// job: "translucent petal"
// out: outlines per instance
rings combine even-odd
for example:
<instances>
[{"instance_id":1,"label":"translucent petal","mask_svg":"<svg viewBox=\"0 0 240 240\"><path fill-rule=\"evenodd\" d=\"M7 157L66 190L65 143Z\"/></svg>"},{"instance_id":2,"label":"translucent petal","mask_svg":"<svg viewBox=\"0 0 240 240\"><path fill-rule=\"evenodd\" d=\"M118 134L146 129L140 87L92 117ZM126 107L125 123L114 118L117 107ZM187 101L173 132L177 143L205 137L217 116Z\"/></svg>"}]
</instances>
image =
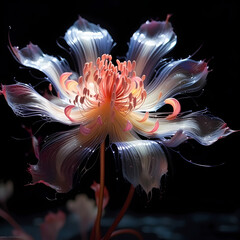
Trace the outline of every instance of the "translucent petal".
<instances>
[{"instance_id":1,"label":"translucent petal","mask_svg":"<svg viewBox=\"0 0 240 240\"><path fill-rule=\"evenodd\" d=\"M58 105L48 100L39 94L30 86L26 84L18 83L19 84L7 85L2 85L2 91L9 106L11 107L15 114L24 117L36 116L40 116L45 118L49 118L52 120L60 122L64 124L75 124L65 115L64 111L66 104L59 99L61 101L61 105Z\"/></svg>"},{"instance_id":2,"label":"translucent petal","mask_svg":"<svg viewBox=\"0 0 240 240\"><path fill-rule=\"evenodd\" d=\"M43 148L40 153L40 157L39 162L35 165L31 165L29 170L31 174L33 179L33 183L43 181L47 183L58 192L66 192L71 190L73 178L76 171L81 164L88 159L95 150L98 145L105 139L106 135L98 128L93 133L86 136L80 134L78 127L69 131L55 134L50 137L46 144Z\"/></svg>"},{"instance_id":3,"label":"translucent petal","mask_svg":"<svg viewBox=\"0 0 240 240\"><path fill-rule=\"evenodd\" d=\"M77 63L78 70L80 75L83 75L83 70L85 62L95 62L98 57L101 57L102 54L106 54L110 53L110 51L113 45L113 40L108 31L104 29L99 26L89 22L83 18L79 17L79 18L67 31L64 37L65 40L70 47Z\"/></svg>"},{"instance_id":4,"label":"translucent petal","mask_svg":"<svg viewBox=\"0 0 240 240\"><path fill-rule=\"evenodd\" d=\"M141 185L147 194L154 188L160 188L160 183L161 177L166 174L168 166L166 158L164 152L161 147L158 143L154 141L144 140L134 140L136 141L123 142L119 142L113 143L117 146L119 153L120 157L122 166L123 175L129 182L135 186Z\"/></svg>"},{"instance_id":5,"label":"translucent petal","mask_svg":"<svg viewBox=\"0 0 240 240\"><path fill-rule=\"evenodd\" d=\"M59 92L60 96L63 97L68 97L66 93L62 88L59 82L60 77L62 73L71 71L65 59L61 58L61 59L45 54L42 51L38 46L31 43L30 44L23 48L19 50L19 48L17 47L11 47L11 50L22 65L36 69L44 73L48 78L47 78L55 88L57 92Z\"/></svg>"},{"instance_id":6,"label":"translucent petal","mask_svg":"<svg viewBox=\"0 0 240 240\"><path fill-rule=\"evenodd\" d=\"M168 21L147 21L146 23L142 24L140 28L133 35L130 40L129 49L127 55L127 59L131 60L135 60L137 62L135 70L138 76L146 75L146 79L145 82L148 83L150 79L151 79L156 67L161 60L161 58L175 46L177 37L173 31L172 24Z\"/></svg>"},{"instance_id":7,"label":"translucent petal","mask_svg":"<svg viewBox=\"0 0 240 240\"><path fill-rule=\"evenodd\" d=\"M205 85L208 72L207 64L202 61L195 61L188 58L184 59L170 62L164 67L158 71L154 78L145 88L147 92L147 97L144 103L137 111L155 111L164 105L164 100L172 97L178 94L188 93L200 90Z\"/></svg>"},{"instance_id":8,"label":"translucent petal","mask_svg":"<svg viewBox=\"0 0 240 240\"><path fill-rule=\"evenodd\" d=\"M131 121L135 130L140 134L144 136L149 137L160 138L163 144L166 143L166 145L174 147L180 144L184 141L190 138L194 139L203 145L210 145L215 142L220 138L224 137L230 134L235 131L228 128L224 122L224 121L207 113L206 111L199 111L177 118L173 120L169 120L165 118L158 118L159 126L157 130L153 133L149 132L154 126L156 121L156 117L149 117L145 122L141 123L136 120L142 116L137 113L133 113L131 117ZM173 138L170 141L169 138ZM135 117L135 121L133 120Z\"/></svg>"}]
</instances>

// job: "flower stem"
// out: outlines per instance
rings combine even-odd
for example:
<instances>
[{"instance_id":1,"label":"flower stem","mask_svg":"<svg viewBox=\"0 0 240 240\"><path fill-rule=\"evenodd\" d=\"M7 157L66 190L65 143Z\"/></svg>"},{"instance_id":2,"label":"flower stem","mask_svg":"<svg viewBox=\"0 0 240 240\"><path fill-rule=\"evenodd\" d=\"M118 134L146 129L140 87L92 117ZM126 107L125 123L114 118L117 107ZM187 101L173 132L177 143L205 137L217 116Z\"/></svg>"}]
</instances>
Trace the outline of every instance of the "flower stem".
<instances>
[{"instance_id":1,"label":"flower stem","mask_svg":"<svg viewBox=\"0 0 240 240\"><path fill-rule=\"evenodd\" d=\"M100 229L102 213L103 200L104 196L104 189L105 171L105 141L103 141L100 147L100 190L99 197L98 210L95 224L94 229L95 227L95 239L97 240L101 239L101 233Z\"/></svg>"},{"instance_id":2,"label":"flower stem","mask_svg":"<svg viewBox=\"0 0 240 240\"><path fill-rule=\"evenodd\" d=\"M137 231L133 229L119 229L121 230L117 230L112 233L110 237L111 238L121 234L131 234L136 236L139 240L143 240L143 238L141 234Z\"/></svg>"},{"instance_id":3,"label":"flower stem","mask_svg":"<svg viewBox=\"0 0 240 240\"><path fill-rule=\"evenodd\" d=\"M104 240L109 240L112 235L114 230L117 226L123 217L131 202L132 198L134 194L135 189L133 185L131 185L130 188L128 195L122 208L118 215L111 226L108 230L106 234L103 239Z\"/></svg>"},{"instance_id":4,"label":"flower stem","mask_svg":"<svg viewBox=\"0 0 240 240\"><path fill-rule=\"evenodd\" d=\"M6 212L0 208L0 216L4 219L11 225L12 225L13 228L19 231L24 232L20 225Z\"/></svg>"}]
</instances>

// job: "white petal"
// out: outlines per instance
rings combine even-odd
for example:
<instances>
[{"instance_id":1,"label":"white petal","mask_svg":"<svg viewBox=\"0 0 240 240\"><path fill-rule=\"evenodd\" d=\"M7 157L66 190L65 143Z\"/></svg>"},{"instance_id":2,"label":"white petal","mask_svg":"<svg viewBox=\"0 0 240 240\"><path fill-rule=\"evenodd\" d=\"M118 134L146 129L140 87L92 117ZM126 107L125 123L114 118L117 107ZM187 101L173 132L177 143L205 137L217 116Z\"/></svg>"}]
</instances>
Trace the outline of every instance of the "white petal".
<instances>
[{"instance_id":1,"label":"white petal","mask_svg":"<svg viewBox=\"0 0 240 240\"><path fill-rule=\"evenodd\" d=\"M36 69L42 72L48 77L47 80L50 81L56 90L61 96L62 97L68 97L66 93L62 88L59 81L61 74L65 72L71 72L70 68L68 64L65 59L61 58L61 59L45 54L42 51L38 46L31 43L30 44L23 48L19 50L19 48L17 47L11 47L11 50L22 65Z\"/></svg>"},{"instance_id":2,"label":"white petal","mask_svg":"<svg viewBox=\"0 0 240 240\"><path fill-rule=\"evenodd\" d=\"M158 143L154 141L144 140L134 140L136 141L123 142L119 142L113 143L117 146L121 161L122 167L123 175L129 182L135 186L141 185L147 194L154 188L160 188L160 183L161 177L166 174L168 166L166 157L161 147Z\"/></svg>"},{"instance_id":3,"label":"white petal","mask_svg":"<svg viewBox=\"0 0 240 240\"><path fill-rule=\"evenodd\" d=\"M92 154L96 149L99 144L104 140L106 136L101 129L97 128L97 130L86 136L80 134L79 128L75 128L66 132L58 133L52 135L47 141L45 145L41 151L39 161L36 165L31 165L29 170L32 175L33 180L33 184L40 182L43 182L54 189L59 192L66 192L72 189L74 175L81 164L85 163Z\"/></svg>"},{"instance_id":4,"label":"white petal","mask_svg":"<svg viewBox=\"0 0 240 240\"><path fill-rule=\"evenodd\" d=\"M154 78L145 88L147 92L147 97L144 103L137 111L155 111L164 105L164 100L165 100L178 94L182 94L197 91L203 88L206 83L206 79L208 72L207 64L202 61L196 61L186 58L188 59L184 59L171 62L157 72L156 76Z\"/></svg>"},{"instance_id":5,"label":"white petal","mask_svg":"<svg viewBox=\"0 0 240 240\"><path fill-rule=\"evenodd\" d=\"M210 145L217 141L218 139L226 136L235 131L233 131L227 127L223 120L206 113L206 111L199 111L201 112L196 112L177 118L173 120L169 120L162 118L151 117L143 123L136 121L140 118L137 113L132 114L131 119L132 124L134 129L140 134L147 137L152 137L161 139L162 143L166 143L167 146L174 147L180 144L184 141L190 138L194 139L203 145ZM159 123L159 127L153 131L151 131L154 127L157 120ZM166 140L172 137L173 137L172 141Z\"/></svg>"},{"instance_id":6,"label":"white petal","mask_svg":"<svg viewBox=\"0 0 240 240\"><path fill-rule=\"evenodd\" d=\"M60 122L64 124L75 124L65 115L64 110L66 106L59 98L59 100L62 104L61 106L51 102L39 94L30 86L26 84L18 83L19 84L7 85L2 85L2 91L9 106L11 107L15 114L24 117L36 116L40 116L44 118L49 118L52 120Z\"/></svg>"},{"instance_id":7,"label":"white petal","mask_svg":"<svg viewBox=\"0 0 240 240\"><path fill-rule=\"evenodd\" d=\"M64 37L65 40L70 47L77 63L78 70L80 75L82 75L83 67L86 62L95 62L98 57L105 53L106 54L110 53L110 51L113 45L113 40L108 31L104 29L99 26L89 22L83 18L79 17L79 18L67 31Z\"/></svg>"},{"instance_id":8,"label":"white petal","mask_svg":"<svg viewBox=\"0 0 240 240\"><path fill-rule=\"evenodd\" d=\"M150 21L152 22L147 21L146 23L142 24L138 31L135 32L130 40L129 49L127 55L127 59L131 60L135 60L137 62L136 69L137 76L146 75L146 79L145 82L148 83L152 76L154 72L162 57L174 47L176 43L176 36L173 30L171 23L168 21L159 22L161 21Z\"/></svg>"}]
</instances>

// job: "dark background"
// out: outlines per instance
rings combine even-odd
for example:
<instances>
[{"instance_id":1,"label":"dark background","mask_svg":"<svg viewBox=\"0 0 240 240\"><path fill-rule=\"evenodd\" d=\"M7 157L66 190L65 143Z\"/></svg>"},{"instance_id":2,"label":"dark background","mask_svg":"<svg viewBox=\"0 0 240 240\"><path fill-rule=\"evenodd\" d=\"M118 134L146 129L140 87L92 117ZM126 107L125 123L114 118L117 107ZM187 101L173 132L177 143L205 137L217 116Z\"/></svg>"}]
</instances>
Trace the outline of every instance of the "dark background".
<instances>
[{"instance_id":1,"label":"dark background","mask_svg":"<svg viewBox=\"0 0 240 240\"><path fill-rule=\"evenodd\" d=\"M36 84L40 81L36 79L25 69L19 69L19 65L14 59L8 49L8 34L10 34L12 45L23 47L30 42L40 46L44 52L53 55L60 55L70 60L66 52L57 46L56 41L73 23L79 15L94 23L98 24L107 29L117 44L112 53L113 57L125 55L128 49L127 44L133 33L148 19L165 20L168 13L173 14L170 20L178 37L178 42L175 48L167 55L177 59L187 57L199 49L192 59L209 61L210 72L208 78L208 83L202 92L192 94L190 98L181 100L183 110L199 110L208 108L211 113L225 120L231 129L240 129L239 100L239 58L237 53L239 42L239 17L238 4L228 0L224 1L169 1L99 1L95 0L75 1L4 1L1 10L1 42L0 59L1 83L6 84L12 83L16 80L22 82ZM187 162L176 152L169 150L170 167L168 176L164 179L161 191L153 191L152 197L148 197L138 188L130 208L134 212L158 213L165 212L185 213L193 211L226 212L234 213L240 207L239 186L240 180L239 133L235 133L209 147L203 147L191 140L177 149L184 157L195 162L209 164L225 164L218 167L207 168L195 166ZM23 216L38 212L45 211L56 206L63 206L66 200L73 197L77 192L87 192L90 196L94 196L88 188L97 174L97 166L82 179L80 185L67 195L58 195L56 201L48 201L55 197L54 192L43 186L23 186L32 179L27 172L27 164L36 161L31 153L31 141L28 135L21 125L32 126L35 131L43 124L37 118L27 119L16 117L6 103L2 95L0 101L1 111L0 152L0 180L11 179L15 185L15 192L8 204L9 210L18 215ZM110 191L111 199L109 206L109 211L114 210L121 206L126 195L129 185L121 177L120 173L116 172L113 158L108 153L106 176L106 183ZM40 132L43 136L63 128L59 124L48 124L43 126ZM31 74L43 77L34 70Z\"/></svg>"}]
</instances>

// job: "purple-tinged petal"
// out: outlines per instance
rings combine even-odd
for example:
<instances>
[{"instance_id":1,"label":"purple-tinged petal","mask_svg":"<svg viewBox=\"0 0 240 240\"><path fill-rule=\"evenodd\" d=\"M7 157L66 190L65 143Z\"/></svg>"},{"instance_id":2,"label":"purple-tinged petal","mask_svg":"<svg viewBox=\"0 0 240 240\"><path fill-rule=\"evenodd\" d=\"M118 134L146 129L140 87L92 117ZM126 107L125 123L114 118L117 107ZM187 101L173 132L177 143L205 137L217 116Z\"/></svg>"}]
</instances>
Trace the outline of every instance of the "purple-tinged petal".
<instances>
[{"instance_id":1,"label":"purple-tinged petal","mask_svg":"<svg viewBox=\"0 0 240 240\"><path fill-rule=\"evenodd\" d=\"M230 134L234 132L234 131L227 127L226 123L221 119L213 116L209 114L205 111L199 111L184 116L178 117L172 120L169 120L165 118L156 118L156 114L150 114L150 117L146 121L142 123L137 121L139 113L132 114L131 119L134 128L141 136L157 138L161 139L162 143L166 143L166 146L172 147L176 147L184 141L190 138L194 139L203 145L211 145L219 139L225 137ZM153 132L149 131L155 126L156 121L160 122L159 123L159 127Z\"/></svg>"},{"instance_id":2,"label":"purple-tinged petal","mask_svg":"<svg viewBox=\"0 0 240 240\"><path fill-rule=\"evenodd\" d=\"M52 120L60 122L67 125L74 124L65 114L64 111L65 107L64 106L64 102L62 102L63 107L55 104L56 103L51 102L39 94L30 86L26 84L18 83L19 84L7 85L2 85L2 91L9 106L11 107L15 114L24 117L36 116L40 116L44 118L49 118Z\"/></svg>"},{"instance_id":3,"label":"purple-tinged petal","mask_svg":"<svg viewBox=\"0 0 240 240\"><path fill-rule=\"evenodd\" d=\"M78 70L80 75L83 75L84 64L87 62L95 62L98 57L101 57L102 54L109 54L113 46L113 40L108 31L104 29L99 26L89 22L80 16L79 18L74 24L74 25L69 28L65 34L64 38L67 43L70 47L77 63Z\"/></svg>"},{"instance_id":4,"label":"purple-tinged petal","mask_svg":"<svg viewBox=\"0 0 240 240\"><path fill-rule=\"evenodd\" d=\"M206 63L202 61L195 61L188 58L171 62L157 72L154 78L145 88L147 92L147 97L144 103L137 111L155 111L164 105L164 100L172 97L178 94L188 93L197 91L203 88L206 83L206 79L208 72L208 68Z\"/></svg>"},{"instance_id":5,"label":"purple-tinged petal","mask_svg":"<svg viewBox=\"0 0 240 240\"><path fill-rule=\"evenodd\" d=\"M166 157L161 147L157 142L148 140L134 140L136 141L123 142L119 142L113 143L117 146L121 161L122 167L123 175L129 182L135 186L141 185L141 186L147 194L154 188L160 188L160 181L162 176L167 173L168 165Z\"/></svg>"},{"instance_id":6,"label":"purple-tinged petal","mask_svg":"<svg viewBox=\"0 0 240 240\"><path fill-rule=\"evenodd\" d=\"M169 139L163 138L162 140L162 144L163 144L168 147L176 147L180 145L180 144L184 142L188 139L190 138L180 129L181 130L179 130Z\"/></svg>"},{"instance_id":7,"label":"purple-tinged petal","mask_svg":"<svg viewBox=\"0 0 240 240\"><path fill-rule=\"evenodd\" d=\"M130 40L129 49L127 55L127 59L131 60L135 60L137 64L135 69L137 76L146 75L146 79L145 82L148 83L152 76L157 66L161 60L161 58L175 46L177 37L173 31L172 24L167 20L165 21L147 21L146 23L142 24L140 28L133 35Z\"/></svg>"},{"instance_id":8,"label":"purple-tinged petal","mask_svg":"<svg viewBox=\"0 0 240 240\"><path fill-rule=\"evenodd\" d=\"M180 128L184 131L184 134L193 139L197 141L201 144L207 146L212 144L218 140L227 136L234 132L234 130L231 130L223 120L219 118L203 112L196 112L187 115L183 117L176 121L183 125L184 126Z\"/></svg>"},{"instance_id":9,"label":"purple-tinged petal","mask_svg":"<svg viewBox=\"0 0 240 240\"><path fill-rule=\"evenodd\" d=\"M62 73L67 72L71 72L71 71L68 64L65 59L61 58L59 59L56 57L51 56L43 53L41 49L36 45L35 45L31 43L25 47L21 49L20 48L11 46L11 49L13 53L21 64L28 67L36 69L42 72L47 76L47 80L51 82L51 83L54 87L61 97L68 97L67 93L63 90L60 84L59 80Z\"/></svg>"},{"instance_id":10,"label":"purple-tinged petal","mask_svg":"<svg viewBox=\"0 0 240 240\"><path fill-rule=\"evenodd\" d=\"M66 132L59 133L52 135L43 148L40 152L39 161L36 165L31 165L29 169L33 179L33 183L42 182L44 181L47 185L53 188L59 192L66 192L72 189L72 183L74 175L80 165L90 157L97 147L106 137L102 130L98 128L91 133L85 136L80 133L79 128L75 128Z\"/></svg>"}]
</instances>

